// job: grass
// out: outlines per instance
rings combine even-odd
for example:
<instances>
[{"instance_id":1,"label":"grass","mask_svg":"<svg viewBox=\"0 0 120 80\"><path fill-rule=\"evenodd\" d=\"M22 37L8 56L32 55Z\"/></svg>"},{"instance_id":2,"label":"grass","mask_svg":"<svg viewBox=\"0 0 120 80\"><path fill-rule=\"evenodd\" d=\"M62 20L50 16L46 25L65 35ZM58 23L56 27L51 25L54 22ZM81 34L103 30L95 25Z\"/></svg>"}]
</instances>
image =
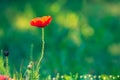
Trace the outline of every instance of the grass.
<instances>
[{"instance_id":1,"label":"grass","mask_svg":"<svg viewBox=\"0 0 120 80\"><path fill-rule=\"evenodd\" d=\"M26 68L26 69L25 73L21 73L20 71L20 73L16 72L13 74L12 75L9 71L9 67L8 62L6 64L6 66L0 66L0 71L1 69L0 74L5 75L7 75L11 77L15 80L120 80L120 75L108 75L104 74L98 75L86 74L82 75L77 73L75 74L69 73L71 74L63 74L63 75L59 73L58 72L55 76L49 75L45 77L40 76L40 73L39 75L37 71L37 74L35 70L36 66L35 68L36 65L33 64L35 63L31 61ZM1 64L4 64L4 60L5 59L1 59L3 58L1 56L0 59ZM4 58L7 59L7 60L5 60L6 62L8 60L8 58ZM3 52L3 50L0 51Z\"/></svg>"},{"instance_id":2,"label":"grass","mask_svg":"<svg viewBox=\"0 0 120 80\"><path fill-rule=\"evenodd\" d=\"M15 80L118 80L120 79L120 75L109 75L103 74L99 75L85 74L82 75L77 73L75 74L69 73L71 74L65 74L61 75L60 73L57 73L56 76L49 75L45 77L42 77L39 72L41 66L41 62L44 54L44 29L42 29L42 50L41 55L39 59L37 64L36 65L33 61L33 50L34 46L32 43L30 51L31 57L30 55L31 60L26 68L25 72L23 73L22 74L21 69L19 73L18 72L14 72L12 75L9 70L10 70L9 67L8 63L9 61L8 57L9 53L10 52L1 50L2 57L1 55L0 57L0 63L5 65L1 66L0 67L0 74L14 78L12 79Z\"/></svg>"}]
</instances>

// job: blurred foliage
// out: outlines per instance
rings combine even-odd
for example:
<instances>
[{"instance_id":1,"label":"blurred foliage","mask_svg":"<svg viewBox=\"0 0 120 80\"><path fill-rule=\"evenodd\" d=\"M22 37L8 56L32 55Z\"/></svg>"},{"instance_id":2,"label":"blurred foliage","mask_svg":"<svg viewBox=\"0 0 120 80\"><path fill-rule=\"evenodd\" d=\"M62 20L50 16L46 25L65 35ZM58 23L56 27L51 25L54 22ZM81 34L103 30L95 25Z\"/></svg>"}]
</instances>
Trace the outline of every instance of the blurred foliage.
<instances>
[{"instance_id":1,"label":"blurred foliage","mask_svg":"<svg viewBox=\"0 0 120 80\"><path fill-rule=\"evenodd\" d=\"M5 72L5 69L2 63L4 63L3 59L2 58L1 56L0 58L0 64L1 62L0 69L0 74L4 74L2 73Z\"/></svg>"},{"instance_id":2,"label":"blurred foliage","mask_svg":"<svg viewBox=\"0 0 120 80\"><path fill-rule=\"evenodd\" d=\"M11 69L11 73L15 72L16 71L20 72L20 68L22 68L22 70L23 74L30 60L30 45L34 43L33 57L35 62L38 58L40 56L41 50L41 30L40 28L32 27L29 23L32 18L46 15L50 15L54 18L52 22L49 26L45 28L45 53L44 57L40 71L41 75L49 75L47 74L55 75L56 73L65 74L71 73L88 74L120 74L120 18L120 0L34 0L1 0L0 3L0 12L1 10L0 17L0 49L7 50L5 49L9 50L10 54L9 59L9 64ZM3 64L0 64L0 69L2 65Z\"/></svg>"}]
</instances>

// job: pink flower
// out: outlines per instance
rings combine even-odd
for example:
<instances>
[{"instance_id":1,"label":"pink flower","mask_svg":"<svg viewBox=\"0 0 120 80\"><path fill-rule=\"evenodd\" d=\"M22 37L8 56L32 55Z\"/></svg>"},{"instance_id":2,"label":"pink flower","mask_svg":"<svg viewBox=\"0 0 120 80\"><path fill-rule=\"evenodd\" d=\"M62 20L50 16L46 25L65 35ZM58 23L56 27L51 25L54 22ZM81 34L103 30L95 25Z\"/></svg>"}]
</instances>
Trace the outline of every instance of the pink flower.
<instances>
[{"instance_id":1,"label":"pink flower","mask_svg":"<svg viewBox=\"0 0 120 80\"><path fill-rule=\"evenodd\" d=\"M14 80L12 79L7 76L0 75L0 80Z\"/></svg>"}]
</instances>

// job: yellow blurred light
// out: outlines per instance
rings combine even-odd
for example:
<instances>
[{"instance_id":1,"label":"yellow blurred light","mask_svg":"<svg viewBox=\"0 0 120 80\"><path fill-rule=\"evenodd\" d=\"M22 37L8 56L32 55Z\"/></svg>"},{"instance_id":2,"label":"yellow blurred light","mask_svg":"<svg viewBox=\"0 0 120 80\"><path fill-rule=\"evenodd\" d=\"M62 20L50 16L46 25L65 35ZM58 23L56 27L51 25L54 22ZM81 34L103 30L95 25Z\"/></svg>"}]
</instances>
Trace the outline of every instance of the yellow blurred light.
<instances>
[{"instance_id":1,"label":"yellow blurred light","mask_svg":"<svg viewBox=\"0 0 120 80\"><path fill-rule=\"evenodd\" d=\"M16 19L15 26L19 29L28 29L29 27L29 20L26 18L22 16L21 17L17 17Z\"/></svg>"},{"instance_id":2,"label":"yellow blurred light","mask_svg":"<svg viewBox=\"0 0 120 80\"><path fill-rule=\"evenodd\" d=\"M71 76L67 75L64 75L65 80L71 80Z\"/></svg>"},{"instance_id":3,"label":"yellow blurred light","mask_svg":"<svg viewBox=\"0 0 120 80\"><path fill-rule=\"evenodd\" d=\"M83 25L81 28L81 32L85 37L89 37L93 35L94 33L94 32L93 28L86 24L87 25Z\"/></svg>"},{"instance_id":4,"label":"yellow blurred light","mask_svg":"<svg viewBox=\"0 0 120 80\"><path fill-rule=\"evenodd\" d=\"M58 14L57 18L56 19L58 23L59 24L65 27L73 29L73 28L77 28L78 26L79 17L77 16L78 15L72 12L68 12L70 13L62 13Z\"/></svg>"},{"instance_id":5,"label":"yellow blurred light","mask_svg":"<svg viewBox=\"0 0 120 80\"><path fill-rule=\"evenodd\" d=\"M75 41L73 42L77 45L75 46L80 46L80 45L82 42L81 37L80 39L79 31L75 30L72 30L69 34L69 38L73 39L71 40L73 41Z\"/></svg>"},{"instance_id":6,"label":"yellow blurred light","mask_svg":"<svg viewBox=\"0 0 120 80\"><path fill-rule=\"evenodd\" d=\"M38 32L37 28L34 27L30 25L30 20L32 19L27 18L24 16L20 16L16 17L16 22L15 20L13 26L19 30L20 31L26 31L30 30L32 33L37 34Z\"/></svg>"},{"instance_id":7,"label":"yellow blurred light","mask_svg":"<svg viewBox=\"0 0 120 80\"><path fill-rule=\"evenodd\" d=\"M78 22L79 18L78 17L75 13L71 13L66 16L66 21L65 25L72 28L77 27L78 27Z\"/></svg>"},{"instance_id":8,"label":"yellow blurred light","mask_svg":"<svg viewBox=\"0 0 120 80\"><path fill-rule=\"evenodd\" d=\"M53 3L50 8L50 10L53 12L51 13L55 13L59 12L61 7L59 3L55 2L57 3Z\"/></svg>"},{"instance_id":9,"label":"yellow blurred light","mask_svg":"<svg viewBox=\"0 0 120 80\"><path fill-rule=\"evenodd\" d=\"M113 44L108 47L108 51L113 55L120 55L120 43L117 44L115 43Z\"/></svg>"},{"instance_id":10,"label":"yellow blurred light","mask_svg":"<svg viewBox=\"0 0 120 80\"><path fill-rule=\"evenodd\" d=\"M106 11L114 15L120 15L120 3L116 3L118 4L107 4L105 8Z\"/></svg>"},{"instance_id":11,"label":"yellow blurred light","mask_svg":"<svg viewBox=\"0 0 120 80\"><path fill-rule=\"evenodd\" d=\"M85 16L81 13L80 14L79 24L80 26L80 31L84 37L88 38L89 37L93 35L94 33L94 29L89 25Z\"/></svg>"},{"instance_id":12,"label":"yellow blurred light","mask_svg":"<svg viewBox=\"0 0 120 80\"><path fill-rule=\"evenodd\" d=\"M13 21L12 22L13 26L19 30L26 31L26 30L30 30L34 32L35 34L37 31L37 29L32 27L30 24L30 20L34 17L34 13L31 6L28 4L26 4L25 11L23 13L19 13L15 16Z\"/></svg>"}]
</instances>

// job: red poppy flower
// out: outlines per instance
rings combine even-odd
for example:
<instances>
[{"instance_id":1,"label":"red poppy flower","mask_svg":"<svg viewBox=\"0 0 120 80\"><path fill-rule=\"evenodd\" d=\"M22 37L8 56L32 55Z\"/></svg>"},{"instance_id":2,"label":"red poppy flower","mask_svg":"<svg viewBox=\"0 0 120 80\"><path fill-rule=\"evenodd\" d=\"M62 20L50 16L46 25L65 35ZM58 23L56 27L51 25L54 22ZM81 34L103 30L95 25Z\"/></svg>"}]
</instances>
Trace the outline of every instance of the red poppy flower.
<instances>
[{"instance_id":1,"label":"red poppy flower","mask_svg":"<svg viewBox=\"0 0 120 80\"><path fill-rule=\"evenodd\" d=\"M7 76L0 75L0 80L14 80L12 79Z\"/></svg>"},{"instance_id":2,"label":"red poppy flower","mask_svg":"<svg viewBox=\"0 0 120 80\"><path fill-rule=\"evenodd\" d=\"M34 26L42 28L48 25L48 23L49 25L52 19L52 17L50 16L42 16L44 17L40 17L32 19L30 22L31 25Z\"/></svg>"},{"instance_id":3,"label":"red poppy flower","mask_svg":"<svg viewBox=\"0 0 120 80\"><path fill-rule=\"evenodd\" d=\"M0 75L0 80L4 80L6 78L4 76Z\"/></svg>"}]
</instances>

